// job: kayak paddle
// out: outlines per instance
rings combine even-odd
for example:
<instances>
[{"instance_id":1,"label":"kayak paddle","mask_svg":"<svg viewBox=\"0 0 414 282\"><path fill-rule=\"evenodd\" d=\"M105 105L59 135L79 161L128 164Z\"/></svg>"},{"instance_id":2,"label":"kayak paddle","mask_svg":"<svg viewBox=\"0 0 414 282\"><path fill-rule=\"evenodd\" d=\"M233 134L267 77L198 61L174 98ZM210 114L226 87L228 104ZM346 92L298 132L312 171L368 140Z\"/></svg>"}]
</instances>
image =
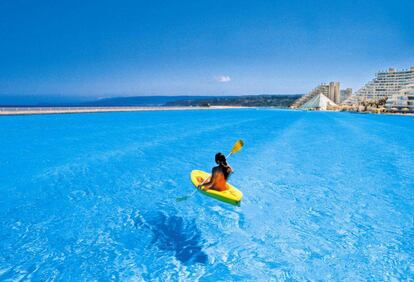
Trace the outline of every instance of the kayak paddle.
<instances>
[{"instance_id":1,"label":"kayak paddle","mask_svg":"<svg viewBox=\"0 0 414 282\"><path fill-rule=\"evenodd\" d=\"M237 152L242 148L244 144L243 140L238 140L234 145L231 151L226 157L226 159L231 155Z\"/></svg>"},{"instance_id":2,"label":"kayak paddle","mask_svg":"<svg viewBox=\"0 0 414 282\"><path fill-rule=\"evenodd\" d=\"M237 152L241 150L241 149L244 145L244 144L243 140L237 140L233 147L231 151L227 156L226 159ZM186 200L192 196L197 192L198 188L190 194L186 196L176 198L176 201L179 202ZM208 178L207 178L198 186L201 186L206 182Z\"/></svg>"}]
</instances>

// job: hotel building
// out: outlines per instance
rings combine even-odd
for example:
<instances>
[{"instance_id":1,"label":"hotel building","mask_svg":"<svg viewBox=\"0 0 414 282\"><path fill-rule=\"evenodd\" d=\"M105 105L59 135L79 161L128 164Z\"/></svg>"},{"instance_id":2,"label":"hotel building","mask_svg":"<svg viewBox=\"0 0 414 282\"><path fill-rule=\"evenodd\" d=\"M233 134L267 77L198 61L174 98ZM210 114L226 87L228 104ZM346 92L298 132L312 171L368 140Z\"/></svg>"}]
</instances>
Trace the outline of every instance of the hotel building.
<instances>
[{"instance_id":1,"label":"hotel building","mask_svg":"<svg viewBox=\"0 0 414 282\"><path fill-rule=\"evenodd\" d=\"M391 99L395 95L399 95L401 90L405 88L409 85L414 83L414 66L409 69L405 70L398 70L391 68L387 71L381 71L377 73L374 79L369 82L356 92L354 96L349 97L343 104L351 105L366 100L378 100L384 98Z\"/></svg>"},{"instance_id":2,"label":"hotel building","mask_svg":"<svg viewBox=\"0 0 414 282\"><path fill-rule=\"evenodd\" d=\"M410 112L414 112L414 84L409 84L411 85L408 85L397 94L392 95L387 101L385 105L385 106L389 111Z\"/></svg>"}]
</instances>

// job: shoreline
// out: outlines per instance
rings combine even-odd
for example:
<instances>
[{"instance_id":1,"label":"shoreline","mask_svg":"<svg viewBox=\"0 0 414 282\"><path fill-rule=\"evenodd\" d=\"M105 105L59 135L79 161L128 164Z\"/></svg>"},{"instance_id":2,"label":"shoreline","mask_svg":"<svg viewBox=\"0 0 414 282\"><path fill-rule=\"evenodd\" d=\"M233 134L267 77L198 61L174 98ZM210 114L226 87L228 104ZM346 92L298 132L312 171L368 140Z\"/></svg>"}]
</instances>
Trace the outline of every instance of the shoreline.
<instances>
[{"instance_id":1,"label":"shoreline","mask_svg":"<svg viewBox=\"0 0 414 282\"><path fill-rule=\"evenodd\" d=\"M392 112L386 111L382 112L364 111L360 111L342 110L325 110L328 112L344 112L358 114L364 114L383 115L390 115L409 116L414 116L414 113L412 112Z\"/></svg>"},{"instance_id":2,"label":"shoreline","mask_svg":"<svg viewBox=\"0 0 414 282\"><path fill-rule=\"evenodd\" d=\"M0 107L0 115L6 116L15 115L31 115L54 114L65 114L88 113L115 112L127 112L150 111L161 111L184 110L215 110L236 109L240 109L251 108L253 107L233 106L221 106L199 107L177 106L168 107L164 106L153 106L147 107L143 106L133 107L126 106L124 107L4 107Z\"/></svg>"},{"instance_id":3,"label":"shoreline","mask_svg":"<svg viewBox=\"0 0 414 282\"><path fill-rule=\"evenodd\" d=\"M187 110L214 110L237 109L255 109L259 108L268 109L281 109L283 108L263 107L231 106L212 106L208 107L190 106L120 106L118 107L0 107L0 116L34 115L63 114L95 113L116 112L131 112L154 111L171 111L178 110L176 111ZM345 112L357 114L391 115L406 116L414 116L414 113L384 112L380 113L368 112L346 111L337 111L327 110L324 112ZM299 110L297 109L288 109L286 110Z\"/></svg>"}]
</instances>

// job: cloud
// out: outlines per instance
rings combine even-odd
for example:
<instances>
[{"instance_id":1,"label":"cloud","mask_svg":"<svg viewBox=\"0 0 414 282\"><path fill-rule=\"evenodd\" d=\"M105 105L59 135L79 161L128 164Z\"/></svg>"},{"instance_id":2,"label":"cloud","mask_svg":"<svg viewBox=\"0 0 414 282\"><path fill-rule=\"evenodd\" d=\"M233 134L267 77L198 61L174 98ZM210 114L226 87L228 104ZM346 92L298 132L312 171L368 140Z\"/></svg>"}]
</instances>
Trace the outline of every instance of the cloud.
<instances>
[{"instance_id":1,"label":"cloud","mask_svg":"<svg viewBox=\"0 0 414 282\"><path fill-rule=\"evenodd\" d=\"M230 76L222 75L221 76L217 76L216 79L217 81L223 83L231 81L231 80Z\"/></svg>"}]
</instances>

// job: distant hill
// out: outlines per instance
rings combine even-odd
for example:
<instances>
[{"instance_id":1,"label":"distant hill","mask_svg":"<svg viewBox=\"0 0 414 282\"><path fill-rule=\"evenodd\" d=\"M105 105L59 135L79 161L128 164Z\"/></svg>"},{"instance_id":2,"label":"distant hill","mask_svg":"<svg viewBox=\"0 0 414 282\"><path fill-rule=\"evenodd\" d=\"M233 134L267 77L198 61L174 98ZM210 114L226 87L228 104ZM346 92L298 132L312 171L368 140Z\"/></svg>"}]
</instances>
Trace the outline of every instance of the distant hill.
<instances>
[{"instance_id":1,"label":"distant hill","mask_svg":"<svg viewBox=\"0 0 414 282\"><path fill-rule=\"evenodd\" d=\"M235 96L143 96L121 97L94 99L83 97L39 96L26 96L18 95L0 96L0 107L90 107L133 106L206 106L210 105L215 106L241 106L264 107L287 107L302 95L257 95Z\"/></svg>"},{"instance_id":2,"label":"distant hill","mask_svg":"<svg viewBox=\"0 0 414 282\"><path fill-rule=\"evenodd\" d=\"M212 98L212 96L133 96L131 97L121 97L105 98L87 102L81 104L88 106L148 106L165 106L166 104L181 100L191 100L195 101L207 99Z\"/></svg>"},{"instance_id":3,"label":"distant hill","mask_svg":"<svg viewBox=\"0 0 414 282\"><path fill-rule=\"evenodd\" d=\"M48 95L0 95L0 107L71 107L69 106L78 107L96 107L119 106L163 106L167 103L179 100L190 99L194 100L212 98L212 96L142 96L122 97L100 98L101 99L87 97Z\"/></svg>"},{"instance_id":4,"label":"distant hill","mask_svg":"<svg viewBox=\"0 0 414 282\"><path fill-rule=\"evenodd\" d=\"M286 108L290 106L295 100L303 95L253 95L241 96L211 97L203 99L187 99L172 101L165 104L167 106L235 106L258 107L275 107Z\"/></svg>"}]
</instances>

